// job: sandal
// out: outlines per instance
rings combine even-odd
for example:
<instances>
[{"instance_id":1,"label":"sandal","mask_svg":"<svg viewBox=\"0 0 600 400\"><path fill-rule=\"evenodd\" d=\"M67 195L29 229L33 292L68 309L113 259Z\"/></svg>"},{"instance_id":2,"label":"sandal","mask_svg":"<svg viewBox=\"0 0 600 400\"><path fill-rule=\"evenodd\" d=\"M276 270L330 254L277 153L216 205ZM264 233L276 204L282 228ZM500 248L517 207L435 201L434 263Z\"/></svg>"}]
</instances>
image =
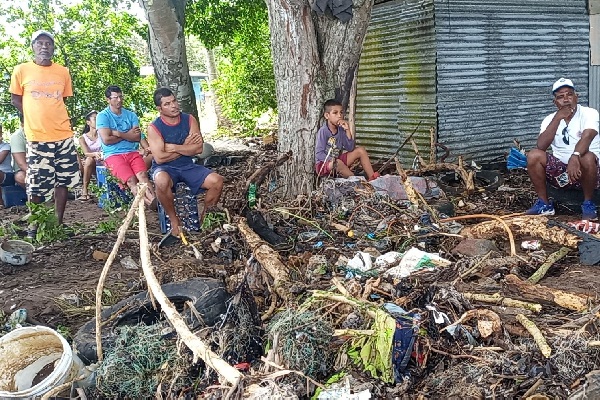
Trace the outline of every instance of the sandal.
<instances>
[{"instance_id":1,"label":"sandal","mask_svg":"<svg viewBox=\"0 0 600 400\"><path fill-rule=\"evenodd\" d=\"M80 201L89 201L91 200L91 196L87 195L82 195L77 199Z\"/></svg>"}]
</instances>

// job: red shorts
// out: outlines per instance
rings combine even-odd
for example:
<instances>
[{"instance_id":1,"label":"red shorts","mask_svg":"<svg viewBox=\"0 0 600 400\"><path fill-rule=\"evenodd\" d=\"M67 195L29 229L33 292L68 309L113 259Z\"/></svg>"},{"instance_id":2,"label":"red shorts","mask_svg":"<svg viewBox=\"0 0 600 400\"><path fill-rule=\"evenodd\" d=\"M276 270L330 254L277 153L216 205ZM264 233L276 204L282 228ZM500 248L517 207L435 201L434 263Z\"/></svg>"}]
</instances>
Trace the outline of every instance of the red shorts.
<instances>
[{"instance_id":1,"label":"red shorts","mask_svg":"<svg viewBox=\"0 0 600 400\"><path fill-rule=\"evenodd\" d=\"M315 172L316 172L318 176L324 176L335 175L335 171L334 170L332 175L332 170L329 166L330 160L323 162L323 161L315 163ZM348 165L347 161L347 157L348 153L347 152L342 154L338 157L338 161L342 162L346 165Z\"/></svg>"},{"instance_id":2,"label":"red shorts","mask_svg":"<svg viewBox=\"0 0 600 400\"><path fill-rule=\"evenodd\" d=\"M129 179L141 172L145 172L147 171L145 163L138 151L128 153L109 156L109 157L105 159L105 163L111 174L117 178L122 184L126 184Z\"/></svg>"}]
</instances>

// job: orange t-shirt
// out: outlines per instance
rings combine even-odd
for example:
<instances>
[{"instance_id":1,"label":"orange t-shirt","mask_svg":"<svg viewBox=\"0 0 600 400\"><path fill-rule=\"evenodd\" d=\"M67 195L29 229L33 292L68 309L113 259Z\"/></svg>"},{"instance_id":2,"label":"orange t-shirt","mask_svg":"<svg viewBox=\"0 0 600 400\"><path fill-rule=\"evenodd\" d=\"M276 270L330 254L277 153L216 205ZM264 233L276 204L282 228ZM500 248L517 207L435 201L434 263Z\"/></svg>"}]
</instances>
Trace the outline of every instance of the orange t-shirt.
<instances>
[{"instance_id":1,"label":"orange t-shirt","mask_svg":"<svg viewBox=\"0 0 600 400\"><path fill-rule=\"evenodd\" d=\"M24 130L28 141L51 142L63 140L73 136L69 117L63 98L73 96L71 77L69 71L66 67L53 63L49 66L41 66L31 62L16 65L13 72L9 91L13 94L22 96L23 100Z\"/></svg>"}]
</instances>

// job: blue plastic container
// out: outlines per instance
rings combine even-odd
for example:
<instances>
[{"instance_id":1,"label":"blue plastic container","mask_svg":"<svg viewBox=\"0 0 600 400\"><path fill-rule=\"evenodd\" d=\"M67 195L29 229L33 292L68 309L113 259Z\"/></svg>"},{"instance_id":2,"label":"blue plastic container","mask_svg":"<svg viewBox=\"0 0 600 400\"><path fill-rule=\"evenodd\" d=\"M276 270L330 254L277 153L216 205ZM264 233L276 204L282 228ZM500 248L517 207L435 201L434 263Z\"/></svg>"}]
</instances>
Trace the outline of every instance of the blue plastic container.
<instances>
[{"instance_id":1,"label":"blue plastic container","mask_svg":"<svg viewBox=\"0 0 600 400\"><path fill-rule=\"evenodd\" d=\"M116 183L112 182L108 182L108 172L105 166L96 166L96 172L97 184L99 188L107 187L107 190L103 190L102 194L98 199L98 206L103 209L112 202L114 206L118 207L131 202L132 198L129 192L124 190Z\"/></svg>"},{"instance_id":2,"label":"blue plastic container","mask_svg":"<svg viewBox=\"0 0 600 400\"><path fill-rule=\"evenodd\" d=\"M181 182L177 184L174 199L175 210L181 222L183 228L188 231L200 231L198 204L196 196L191 194L189 187ZM161 233L167 233L171 228L171 224L169 218L166 214L160 202L158 205L158 211Z\"/></svg>"},{"instance_id":3,"label":"blue plastic container","mask_svg":"<svg viewBox=\"0 0 600 400\"><path fill-rule=\"evenodd\" d=\"M27 197L26 192L22 187L17 185L1 187L2 193L2 200L5 207L21 206L25 205L27 201Z\"/></svg>"}]
</instances>

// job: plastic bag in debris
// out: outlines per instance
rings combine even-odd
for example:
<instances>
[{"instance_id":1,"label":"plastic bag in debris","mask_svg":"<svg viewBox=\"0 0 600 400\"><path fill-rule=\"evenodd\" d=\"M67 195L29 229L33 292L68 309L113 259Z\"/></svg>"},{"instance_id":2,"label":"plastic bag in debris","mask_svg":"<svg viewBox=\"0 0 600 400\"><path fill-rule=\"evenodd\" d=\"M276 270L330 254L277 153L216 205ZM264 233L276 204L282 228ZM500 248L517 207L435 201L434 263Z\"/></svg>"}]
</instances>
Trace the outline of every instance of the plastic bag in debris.
<instances>
[{"instance_id":1,"label":"plastic bag in debris","mask_svg":"<svg viewBox=\"0 0 600 400\"><path fill-rule=\"evenodd\" d=\"M371 270L373 266L370 253L361 252L357 252L353 259L348 261L348 267L352 268L352 269L364 272Z\"/></svg>"},{"instance_id":2,"label":"plastic bag in debris","mask_svg":"<svg viewBox=\"0 0 600 400\"><path fill-rule=\"evenodd\" d=\"M322 400L367 400L371 398L371 394L368 388L357 393L351 393L350 383L348 378L346 377L343 382L334 383L328 388L321 391L316 398Z\"/></svg>"},{"instance_id":3,"label":"plastic bag in debris","mask_svg":"<svg viewBox=\"0 0 600 400\"><path fill-rule=\"evenodd\" d=\"M402 259L403 253L393 251L383 254L376 258L375 263L375 268L381 271L387 270L398 265Z\"/></svg>"},{"instance_id":4,"label":"plastic bag in debris","mask_svg":"<svg viewBox=\"0 0 600 400\"><path fill-rule=\"evenodd\" d=\"M439 266L448 266L451 262L434 253L427 253L414 247L413 247L404 254L398 266L392 268L386 271L384 275L390 277L398 279L408 277L413 272L423 269L434 269Z\"/></svg>"},{"instance_id":5,"label":"plastic bag in debris","mask_svg":"<svg viewBox=\"0 0 600 400\"><path fill-rule=\"evenodd\" d=\"M3 329L5 332L9 332L15 329L23 327L27 318L27 310L23 308L14 311L8 318L5 324Z\"/></svg>"},{"instance_id":6,"label":"plastic bag in debris","mask_svg":"<svg viewBox=\"0 0 600 400\"><path fill-rule=\"evenodd\" d=\"M520 151L516 148L512 147L507 158L507 169L512 170L510 169L526 168L527 164L527 156Z\"/></svg>"},{"instance_id":7,"label":"plastic bag in debris","mask_svg":"<svg viewBox=\"0 0 600 400\"><path fill-rule=\"evenodd\" d=\"M400 177L396 175L386 175L369 182L374 188L378 194L385 194L394 200L409 200ZM410 176L410 180L414 189L420 193L425 199L438 198L442 192L435 181L422 177L418 177Z\"/></svg>"}]
</instances>

